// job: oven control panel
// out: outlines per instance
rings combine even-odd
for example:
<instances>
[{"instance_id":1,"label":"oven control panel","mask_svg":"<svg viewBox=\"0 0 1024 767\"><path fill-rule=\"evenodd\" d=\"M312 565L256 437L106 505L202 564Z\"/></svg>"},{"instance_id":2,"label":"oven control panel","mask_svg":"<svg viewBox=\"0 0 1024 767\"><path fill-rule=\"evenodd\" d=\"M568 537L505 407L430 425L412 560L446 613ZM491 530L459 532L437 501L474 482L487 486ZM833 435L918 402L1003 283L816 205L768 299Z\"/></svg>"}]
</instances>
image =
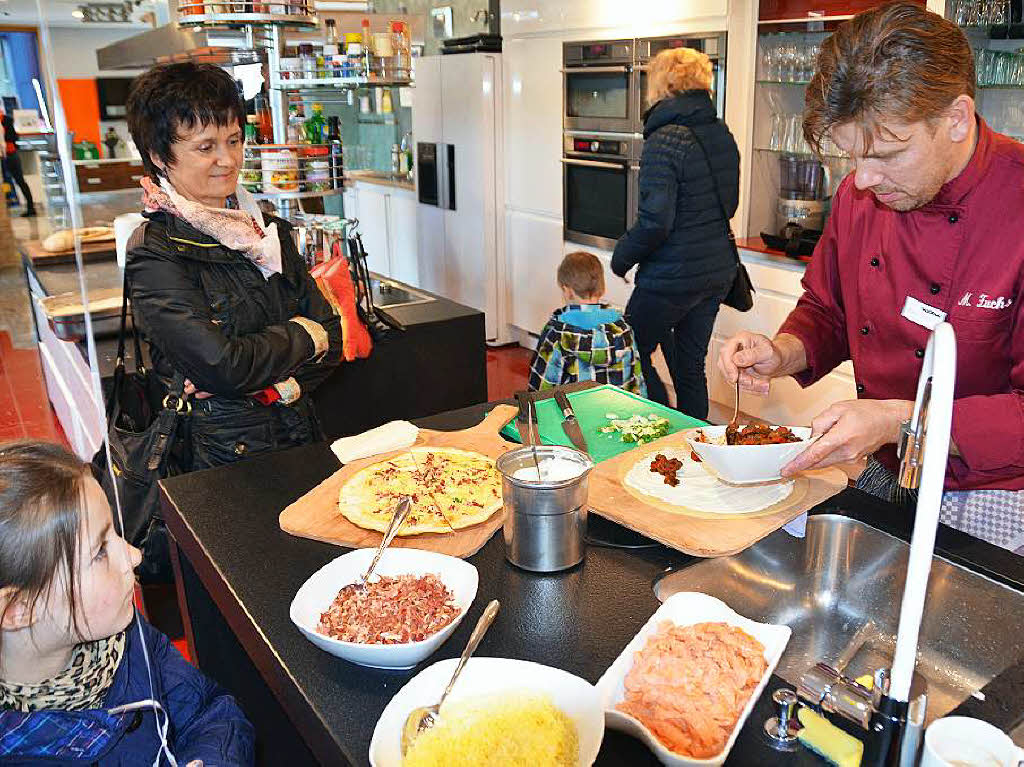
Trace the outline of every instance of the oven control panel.
<instances>
[{"instance_id":1,"label":"oven control panel","mask_svg":"<svg viewBox=\"0 0 1024 767\"><path fill-rule=\"evenodd\" d=\"M567 43L563 45L564 63L567 67L599 66L612 65L631 65L633 60L633 40L619 40L617 41L603 41L572 43Z\"/></svg>"}]
</instances>

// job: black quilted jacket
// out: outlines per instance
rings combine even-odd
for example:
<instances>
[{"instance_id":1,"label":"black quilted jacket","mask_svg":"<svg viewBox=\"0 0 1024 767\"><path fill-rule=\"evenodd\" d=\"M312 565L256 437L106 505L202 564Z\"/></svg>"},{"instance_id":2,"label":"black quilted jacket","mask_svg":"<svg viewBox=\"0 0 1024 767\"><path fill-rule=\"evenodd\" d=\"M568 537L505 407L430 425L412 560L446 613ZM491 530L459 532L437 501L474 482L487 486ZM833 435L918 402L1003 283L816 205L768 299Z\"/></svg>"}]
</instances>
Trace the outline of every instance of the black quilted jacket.
<instances>
[{"instance_id":1,"label":"black quilted jacket","mask_svg":"<svg viewBox=\"0 0 1024 767\"><path fill-rule=\"evenodd\" d=\"M662 294L691 293L702 286L729 283L735 271L735 258L727 237L728 220L723 220L714 191L712 169L727 217L734 215L738 202L739 174L739 154L734 138L725 123L718 119L708 91L684 91L657 103L646 116L639 180L639 208L636 223L618 241L612 259L612 270L621 277L637 264L636 285ZM710 158L711 169L692 134L698 134Z\"/></svg>"}]
</instances>

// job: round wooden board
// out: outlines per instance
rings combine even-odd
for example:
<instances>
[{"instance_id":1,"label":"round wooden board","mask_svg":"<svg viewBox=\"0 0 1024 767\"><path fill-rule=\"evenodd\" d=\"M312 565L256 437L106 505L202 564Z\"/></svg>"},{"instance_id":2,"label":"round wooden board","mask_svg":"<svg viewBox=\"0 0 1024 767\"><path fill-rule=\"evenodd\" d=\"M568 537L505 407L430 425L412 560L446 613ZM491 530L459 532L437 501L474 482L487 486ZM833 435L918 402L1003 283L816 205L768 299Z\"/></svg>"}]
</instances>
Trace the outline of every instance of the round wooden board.
<instances>
[{"instance_id":1,"label":"round wooden board","mask_svg":"<svg viewBox=\"0 0 1024 767\"><path fill-rule=\"evenodd\" d=\"M619 466L618 480L628 494L642 503L666 512L679 515L713 520L750 519L772 515L783 509L800 504L807 496L810 482L803 475L793 478L794 486L790 494L775 504L753 512L727 512L717 513L694 509L666 502L661 499L640 492L625 482L625 477L637 462L652 460L654 455L667 447L663 445L639 456L633 462L623 463ZM689 432L679 432L684 435Z\"/></svg>"}]
</instances>

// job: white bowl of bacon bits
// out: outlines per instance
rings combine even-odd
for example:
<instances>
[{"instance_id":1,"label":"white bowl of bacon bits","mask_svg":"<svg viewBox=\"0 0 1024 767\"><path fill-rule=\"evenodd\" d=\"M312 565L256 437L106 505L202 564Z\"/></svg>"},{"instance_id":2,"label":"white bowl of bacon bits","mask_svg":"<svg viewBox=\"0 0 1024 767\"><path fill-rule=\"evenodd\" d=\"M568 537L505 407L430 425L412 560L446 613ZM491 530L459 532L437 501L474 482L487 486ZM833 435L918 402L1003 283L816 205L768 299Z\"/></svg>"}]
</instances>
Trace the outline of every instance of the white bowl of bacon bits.
<instances>
[{"instance_id":1,"label":"white bowl of bacon bits","mask_svg":"<svg viewBox=\"0 0 1024 767\"><path fill-rule=\"evenodd\" d=\"M290 608L290 619L308 639L323 650L348 661L370 667L393 669L411 668L430 656L447 640L461 621L475 598L479 574L474 566L455 557L411 548L388 548L384 552L369 583L362 590L357 584L375 554L375 549L359 549L338 557L313 574L296 593Z\"/></svg>"}]
</instances>

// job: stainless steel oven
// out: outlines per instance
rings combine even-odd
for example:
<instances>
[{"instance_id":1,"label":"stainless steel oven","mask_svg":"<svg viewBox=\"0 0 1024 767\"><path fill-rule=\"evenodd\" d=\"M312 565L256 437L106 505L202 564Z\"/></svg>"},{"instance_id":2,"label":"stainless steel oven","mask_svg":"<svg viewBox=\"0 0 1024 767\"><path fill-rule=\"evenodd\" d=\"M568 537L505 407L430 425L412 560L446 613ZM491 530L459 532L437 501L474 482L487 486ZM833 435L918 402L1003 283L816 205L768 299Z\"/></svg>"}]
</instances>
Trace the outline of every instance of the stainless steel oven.
<instances>
[{"instance_id":1,"label":"stainless steel oven","mask_svg":"<svg viewBox=\"0 0 1024 767\"><path fill-rule=\"evenodd\" d=\"M564 134L563 157L563 192L564 236L566 240L594 247L613 249L617 240L635 220L638 197L639 156L642 140L630 134L591 133L568 131Z\"/></svg>"},{"instance_id":2,"label":"stainless steel oven","mask_svg":"<svg viewBox=\"0 0 1024 767\"><path fill-rule=\"evenodd\" d=\"M635 118L632 130L643 133L643 116L649 107L647 100L647 71L649 62L662 50L674 48L687 47L700 51L709 56L713 69L712 96L719 118L724 118L727 34L723 32L711 35L699 36L680 35L667 37L637 39L635 50L636 65L634 74Z\"/></svg>"},{"instance_id":3,"label":"stainless steel oven","mask_svg":"<svg viewBox=\"0 0 1024 767\"><path fill-rule=\"evenodd\" d=\"M634 40L629 40L564 43L563 48L563 97L564 101L563 126L565 130L624 132L632 132L636 116L637 105L633 72Z\"/></svg>"}]
</instances>

